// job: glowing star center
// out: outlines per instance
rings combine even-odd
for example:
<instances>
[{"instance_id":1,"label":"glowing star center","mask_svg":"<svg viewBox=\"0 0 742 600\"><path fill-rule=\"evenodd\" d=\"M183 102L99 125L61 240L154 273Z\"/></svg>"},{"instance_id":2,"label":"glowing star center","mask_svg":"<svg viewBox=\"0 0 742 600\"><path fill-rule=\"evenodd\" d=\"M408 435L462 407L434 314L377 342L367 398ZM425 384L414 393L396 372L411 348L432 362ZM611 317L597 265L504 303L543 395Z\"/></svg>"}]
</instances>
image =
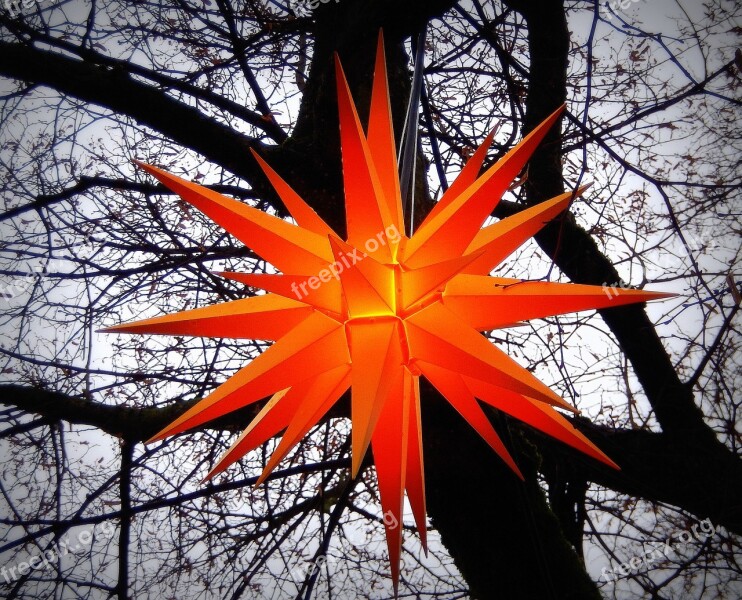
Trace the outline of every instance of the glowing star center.
<instances>
[{"instance_id":1,"label":"glowing star center","mask_svg":"<svg viewBox=\"0 0 742 600\"><path fill-rule=\"evenodd\" d=\"M411 353L408 340L407 321L430 305L442 302L446 285L481 254L476 252L466 257L433 264L420 269L408 268L403 261L384 265L368 254L360 253L350 245L330 235L330 244L336 261L330 268L340 283L343 299L340 321L344 323L349 351L352 357L362 350L359 344L368 344L392 351L394 367L403 366L412 373L419 375L419 370ZM394 257L402 259L405 249L397 247L393 252Z\"/></svg>"}]
</instances>

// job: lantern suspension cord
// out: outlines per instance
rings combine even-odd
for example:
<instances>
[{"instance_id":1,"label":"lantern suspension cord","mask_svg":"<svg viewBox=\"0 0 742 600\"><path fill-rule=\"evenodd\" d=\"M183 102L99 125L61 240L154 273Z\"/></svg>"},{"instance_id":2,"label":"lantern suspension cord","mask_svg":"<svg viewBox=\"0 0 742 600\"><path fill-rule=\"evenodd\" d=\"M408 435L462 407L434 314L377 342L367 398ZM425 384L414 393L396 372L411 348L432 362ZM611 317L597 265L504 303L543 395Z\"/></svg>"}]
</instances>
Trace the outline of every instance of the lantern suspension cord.
<instances>
[{"instance_id":1,"label":"lantern suspension cord","mask_svg":"<svg viewBox=\"0 0 742 600\"><path fill-rule=\"evenodd\" d=\"M422 102L423 114L428 132L435 164L439 179L441 189L444 193L449 187L446 178L438 141L436 134L431 110L426 81L423 78L422 93L421 98Z\"/></svg>"},{"instance_id":2,"label":"lantern suspension cord","mask_svg":"<svg viewBox=\"0 0 742 600\"><path fill-rule=\"evenodd\" d=\"M418 138L418 120L420 101L423 79L425 42L427 26L427 22L419 34L417 40L413 40L414 68L412 87L404 123L400 153L398 159L400 166L400 189L403 202L407 202L408 195L410 196L409 207L409 236L412 236L414 224L414 184L415 162Z\"/></svg>"}]
</instances>

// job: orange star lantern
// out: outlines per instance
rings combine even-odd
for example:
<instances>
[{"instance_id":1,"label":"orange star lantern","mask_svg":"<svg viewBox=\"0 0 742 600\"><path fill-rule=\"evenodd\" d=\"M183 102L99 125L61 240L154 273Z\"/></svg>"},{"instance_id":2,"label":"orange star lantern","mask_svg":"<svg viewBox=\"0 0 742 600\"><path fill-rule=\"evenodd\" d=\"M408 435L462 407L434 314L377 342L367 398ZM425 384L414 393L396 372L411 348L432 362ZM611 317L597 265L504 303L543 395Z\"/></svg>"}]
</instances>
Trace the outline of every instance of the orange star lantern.
<instances>
[{"instance_id":1,"label":"orange star lantern","mask_svg":"<svg viewBox=\"0 0 742 600\"><path fill-rule=\"evenodd\" d=\"M113 327L105 331L272 340L274 344L149 441L158 440L193 428L270 396L265 406L208 475L212 477L283 430L283 436L260 478L259 484L347 390L351 388L352 446L352 476L356 477L369 444L372 448L383 512L394 516L384 520L395 591L399 576L403 495L406 490L424 548L426 544L425 505L419 379L424 375L521 479L522 475L480 405L479 400L611 466L617 466L553 408L578 412L528 371L497 348L481 333L530 319L663 298L669 295L622 288L607 296L602 287L490 277L489 273L518 247L566 209L575 194L565 193L486 227L481 227L562 110L556 111L480 177L479 172L493 135L489 135L410 239L405 234L383 44L380 37L367 133L363 131L341 64L336 60L337 84L348 237L344 242L255 152L255 157L297 224L291 223L151 166L138 164L277 268L282 274L225 273L221 275L269 293Z\"/></svg>"}]
</instances>

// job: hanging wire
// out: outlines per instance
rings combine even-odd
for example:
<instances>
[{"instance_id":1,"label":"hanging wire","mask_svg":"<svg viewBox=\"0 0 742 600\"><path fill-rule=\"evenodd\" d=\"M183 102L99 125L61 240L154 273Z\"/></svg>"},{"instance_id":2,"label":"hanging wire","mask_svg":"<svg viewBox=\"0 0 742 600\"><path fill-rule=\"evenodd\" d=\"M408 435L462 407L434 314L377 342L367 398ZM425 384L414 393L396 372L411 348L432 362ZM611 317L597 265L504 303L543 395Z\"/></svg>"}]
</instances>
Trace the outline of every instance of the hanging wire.
<instances>
[{"instance_id":1,"label":"hanging wire","mask_svg":"<svg viewBox=\"0 0 742 600\"><path fill-rule=\"evenodd\" d=\"M423 78L425 42L427 27L427 22L419 34L417 40L413 40L414 68L412 87L404 123L402 138L398 160L400 165L400 189L403 202L410 196L407 213L409 217L409 236L412 236L414 224L414 184L415 164L418 136L418 119Z\"/></svg>"},{"instance_id":2,"label":"hanging wire","mask_svg":"<svg viewBox=\"0 0 742 600\"><path fill-rule=\"evenodd\" d=\"M423 79L422 92L421 97L423 110L423 114L428 132L436 170L438 175L440 185L443 192L447 191L449 186L446 178L437 137L435 131L431 108L429 100L426 81Z\"/></svg>"}]
</instances>

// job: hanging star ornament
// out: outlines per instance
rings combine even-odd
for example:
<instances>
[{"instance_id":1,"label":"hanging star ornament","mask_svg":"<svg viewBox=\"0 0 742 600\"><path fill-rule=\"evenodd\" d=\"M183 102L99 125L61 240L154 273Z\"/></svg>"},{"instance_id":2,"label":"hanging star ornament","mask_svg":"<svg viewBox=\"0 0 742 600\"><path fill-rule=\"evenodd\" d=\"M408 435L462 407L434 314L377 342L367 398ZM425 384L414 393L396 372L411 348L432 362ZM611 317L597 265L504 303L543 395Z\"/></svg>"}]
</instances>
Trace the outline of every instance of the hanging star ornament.
<instances>
[{"instance_id":1,"label":"hanging star ornament","mask_svg":"<svg viewBox=\"0 0 742 600\"><path fill-rule=\"evenodd\" d=\"M253 155L296 223L281 219L147 164L137 164L280 270L280 274L226 272L219 275L268 292L247 298L112 327L104 331L268 340L274 344L156 435L149 442L189 430L265 398L271 398L207 476L212 477L282 431L283 435L258 481L259 485L346 391L351 389L352 477L356 476L371 445L383 512L389 555L395 593L398 587L403 499L406 490L422 544L426 548L425 502L419 381L423 375L521 479L520 471L479 403L487 404L612 467L617 466L554 408L578 412L537 378L491 343L482 333L532 319L664 298L670 294L615 288L607 295L602 287L493 277L489 273L542 227L562 213L585 188L566 193L482 228L493 209L562 111L558 109L483 174L479 173L494 134L490 134L411 237L405 235L383 42L380 35L367 132L363 131L340 61L335 60L348 237L343 241L259 155Z\"/></svg>"}]
</instances>

